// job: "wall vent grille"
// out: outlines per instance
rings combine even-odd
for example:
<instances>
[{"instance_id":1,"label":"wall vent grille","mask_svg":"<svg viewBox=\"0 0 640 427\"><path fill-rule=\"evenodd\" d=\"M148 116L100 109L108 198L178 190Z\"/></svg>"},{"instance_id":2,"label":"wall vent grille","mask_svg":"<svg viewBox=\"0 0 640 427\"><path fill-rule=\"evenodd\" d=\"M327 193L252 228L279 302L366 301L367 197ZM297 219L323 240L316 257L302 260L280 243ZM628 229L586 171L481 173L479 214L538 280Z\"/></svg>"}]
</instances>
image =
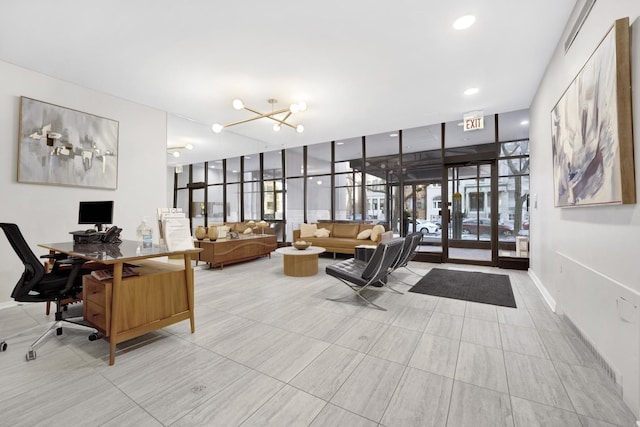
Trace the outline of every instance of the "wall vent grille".
<instances>
[{"instance_id":1,"label":"wall vent grille","mask_svg":"<svg viewBox=\"0 0 640 427\"><path fill-rule=\"evenodd\" d=\"M612 380L619 395L622 396L622 377L618 371L604 358L589 339L573 322L569 317L563 314L562 318L576 335L585 345L593 356L596 362L603 370L604 374Z\"/></svg>"},{"instance_id":2,"label":"wall vent grille","mask_svg":"<svg viewBox=\"0 0 640 427\"><path fill-rule=\"evenodd\" d=\"M596 1L597 0L586 0L577 17L576 21L573 26L570 32L565 41L564 45L565 53L567 52L573 43Z\"/></svg>"}]
</instances>

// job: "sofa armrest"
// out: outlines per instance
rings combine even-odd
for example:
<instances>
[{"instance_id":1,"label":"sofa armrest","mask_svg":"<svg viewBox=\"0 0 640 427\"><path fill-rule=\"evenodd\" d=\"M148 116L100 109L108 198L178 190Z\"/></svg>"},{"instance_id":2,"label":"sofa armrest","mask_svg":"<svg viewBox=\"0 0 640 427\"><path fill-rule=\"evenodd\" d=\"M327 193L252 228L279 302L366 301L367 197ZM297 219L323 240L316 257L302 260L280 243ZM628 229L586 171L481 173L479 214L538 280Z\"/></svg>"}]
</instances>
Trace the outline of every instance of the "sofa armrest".
<instances>
[{"instance_id":1,"label":"sofa armrest","mask_svg":"<svg viewBox=\"0 0 640 427\"><path fill-rule=\"evenodd\" d=\"M299 229L295 230L294 228L293 233L293 242L298 241L300 238L300 231Z\"/></svg>"}]
</instances>

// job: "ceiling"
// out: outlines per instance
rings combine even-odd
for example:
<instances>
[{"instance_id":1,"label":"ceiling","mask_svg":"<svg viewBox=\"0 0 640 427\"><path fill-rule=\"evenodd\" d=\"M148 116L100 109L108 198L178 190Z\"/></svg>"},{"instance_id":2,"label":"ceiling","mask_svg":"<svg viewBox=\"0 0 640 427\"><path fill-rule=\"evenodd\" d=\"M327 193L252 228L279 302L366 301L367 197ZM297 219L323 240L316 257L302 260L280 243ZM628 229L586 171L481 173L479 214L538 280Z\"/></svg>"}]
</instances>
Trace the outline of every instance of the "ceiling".
<instances>
[{"instance_id":1,"label":"ceiling","mask_svg":"<svg viewBox=\"0 0 640 427\"><path fill-rule=\"evenodd\" d=\"M41 73L168 112L168 147L191 144L195 147L178 158L168 157L168 165L184 164L391 131L460 119L464 113L479 110L489 114L527 109L576 2L572 0L515 1L511 0L440 0L373 2L365 0L308 2L290 0L218 2L207 0L174 1L150 0L96 2L25 0L0 5L0 59ZM306 132L299 134L287 127L275 133L269 120L263 119L225 129L221 134L214 134L209 127L215 122L228 123L250 117L250 112L233 110L232 99L241 98L247 106L266 113L272 109L267 99L277 98L276 108L286 108L290 103L306 101L308 110L291 117L290 122L303 124ZM451 27L455 19L469 12L477 17L475 25L459 32ZM469 87L479 87L477 95L465 96L462 92Z\"/></svg>"}]
</instances>

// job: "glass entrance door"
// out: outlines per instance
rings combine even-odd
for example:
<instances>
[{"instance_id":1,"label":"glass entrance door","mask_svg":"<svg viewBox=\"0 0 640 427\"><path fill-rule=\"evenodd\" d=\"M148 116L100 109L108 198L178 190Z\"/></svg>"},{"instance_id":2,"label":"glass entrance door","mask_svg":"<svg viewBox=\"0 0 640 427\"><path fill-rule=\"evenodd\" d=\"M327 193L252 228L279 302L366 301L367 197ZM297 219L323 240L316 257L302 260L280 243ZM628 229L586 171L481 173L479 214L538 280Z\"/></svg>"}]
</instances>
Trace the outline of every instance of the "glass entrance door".
<instances>
[{"instance_id":1,"label":"glass entrance door","mask_svg":"<svg viewBox=\"0 0 640 427\"><path fill-rule=\"evenodd\" d=\"M494 163L478 163L480 164L447 167L447 196L449 211L449 222L443 225L447 237L446 249L443 255L444 261L461 262L488 265L497 265L497 222L493 214L495 201L492 200L492 177L496 172Z\"/></svg>"},{"instance_id":2,"label":"glass entrance door","mask_svg":"<svg viewBox=\"0 0 640 427\"><path fill-rule=\"evenodd\" d=\"M404 223L403 236L417 231L422 233L422 239L418 251L425 252L442 252L442 219L441 215L442 193L442 187L440 182L425 182L423 183L414 183L404 185L403 198L403 215Z\"/></svg>"}]
</instances>

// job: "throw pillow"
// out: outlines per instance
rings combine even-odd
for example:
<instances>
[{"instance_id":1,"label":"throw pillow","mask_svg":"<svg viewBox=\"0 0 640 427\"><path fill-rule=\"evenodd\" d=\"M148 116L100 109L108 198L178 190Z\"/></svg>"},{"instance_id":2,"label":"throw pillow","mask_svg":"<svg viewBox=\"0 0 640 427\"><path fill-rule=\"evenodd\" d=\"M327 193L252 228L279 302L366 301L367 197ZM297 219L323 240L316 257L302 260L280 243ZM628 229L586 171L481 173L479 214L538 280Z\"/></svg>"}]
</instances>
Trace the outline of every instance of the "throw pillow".
<instances>
[{"instance_id":1,"label":"throw pillow","mask_svg":"<svg viewBox=\"0 0 640 427\"><path fill-rule=\"evenodd\" d=\"M228 232L230 231L230 227L228 226L218 226L217 228L218 234L218 238L222 239L228 237Z\"/></svg>"},{"instance_id":2,"label":"throw pillow","mask_svg":"<svg viewBox=\"0 0 640 427\"><path fill-rule=\"evenodd\" d=\"M380 225L376 225L371 229L371 233L370 237L372 241L377 241L379 240L381 235L385 232L384 226Z\"/></svg>"},{"instance_id":3,"label":"throw pillow","mask_svg":"<svg viewBox=\"0 0 640 427\"><path fill-rule=\"evenodd\" d=\"M247 227L243 232L243 234L247 235L252 233L252 229L249 227Z\"/></svg>"},{"instance_id":4,"label":"throw pillow","mask_svg":"<svg viewBox=\"0 0 640 427\"><path fill-rule=\"evenodd\" d=\"M371 237L372 231L371 229L367 229L369 230L364 230L357 235L357 239L359 240L363 240L368 239Z\"/></svg>"},{"instance_id":5,"label":"throw pillow","mask_svg":"<svg viewBox=\"0 0 640 427\"><path fill-rule=\"evenodd\" d=\"M317 224L309 224L301 223L300 226L300 238L304 238L313 237L315 232L317 231Z\"/></svg>"},{"instance_id":6,"label":"throw pillow","mask_svg":"<svg viewBox=\"0 0 640 427\"><path fill-rule=\"evenodd\" d=\"M330 236L330 232L328 229L324 228L320 228L314 233L314 237L323 238L327 238Z\"/></svg>"}]
</instances>

